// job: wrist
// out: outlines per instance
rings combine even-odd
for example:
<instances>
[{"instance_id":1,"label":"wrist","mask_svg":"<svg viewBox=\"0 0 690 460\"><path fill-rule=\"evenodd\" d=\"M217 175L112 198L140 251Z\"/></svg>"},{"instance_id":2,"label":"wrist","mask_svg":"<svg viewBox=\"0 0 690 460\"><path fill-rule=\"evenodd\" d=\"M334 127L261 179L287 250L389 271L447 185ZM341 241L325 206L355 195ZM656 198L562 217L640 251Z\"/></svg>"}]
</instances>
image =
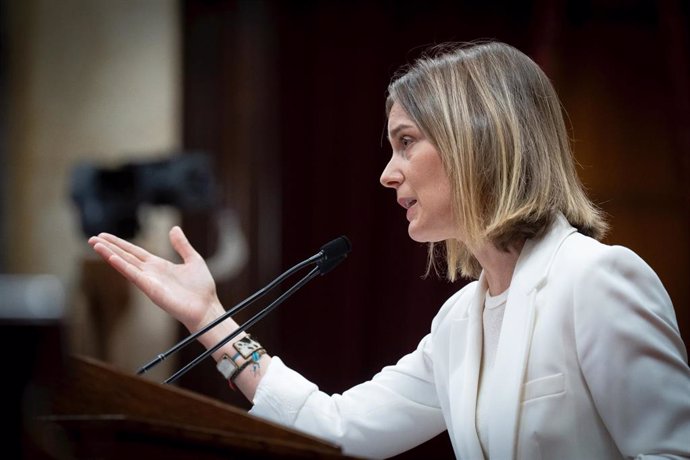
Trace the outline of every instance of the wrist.
<instances>
[{"instance_id":1,"label":"wrist","mask_svg":"<svg viewBox=\"0 0 690 460\"><path fill-rule=\"evenodd\" d=\"M228 336L236 332L239 326L231 317L227 317L196 339L207 349L217 346L220 342L225 340ZM191 325L187 326L191 333L195 333L206 327L227 313L221 304L219 300L215 300L207 307L202 318ZM219 360L224 353L228 353L232 354L233 344L247 335L245 332L240 332L235 338L218 349L212 355L215 360Z\"/></svg>"},{"instance_id":2,"label":"wrist","mask_svg":"<svg viewBox=\"0 0 690 460\"><path fill-rule=\"evenodd\" d=\"M209 303L207 308L203 311L202 315L198 318L191 319L184 324L190 333L195 333L221 316L225 313L225 310L217 297Z\"/></svg>"}]
</instances>

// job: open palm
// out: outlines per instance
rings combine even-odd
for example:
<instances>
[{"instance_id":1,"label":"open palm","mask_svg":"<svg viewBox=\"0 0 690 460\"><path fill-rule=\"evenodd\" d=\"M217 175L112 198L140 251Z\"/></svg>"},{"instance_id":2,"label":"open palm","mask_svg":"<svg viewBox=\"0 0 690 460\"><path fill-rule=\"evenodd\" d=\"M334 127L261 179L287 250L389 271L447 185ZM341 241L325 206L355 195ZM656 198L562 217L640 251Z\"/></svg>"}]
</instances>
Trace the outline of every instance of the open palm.
<instances>
[{"instance_id":1,"label":"open palm","mask_svg":"<svg viewBox=\"0 0 690 460\"><path fill-rule=\"evenodd\" d=\"M152 254L142 248L111 234L102 233L89 239L89 243L100 256L136 286L155 303L191 330L197 329L205 323L205 315L211 305L219 303L216 292L215 283L203 259L190 244L181 229L176 226L170 232L170 240L173 247L182 259L182 263L174 263Z\"/></svg>"}]
</instances>

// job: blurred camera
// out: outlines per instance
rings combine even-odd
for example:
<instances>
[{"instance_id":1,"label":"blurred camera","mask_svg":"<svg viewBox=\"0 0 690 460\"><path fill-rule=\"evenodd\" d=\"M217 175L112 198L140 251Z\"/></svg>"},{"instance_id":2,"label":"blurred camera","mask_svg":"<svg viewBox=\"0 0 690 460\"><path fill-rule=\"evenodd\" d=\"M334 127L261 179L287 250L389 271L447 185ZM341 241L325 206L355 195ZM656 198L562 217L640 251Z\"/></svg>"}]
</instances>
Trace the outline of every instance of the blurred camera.
<instances>
[{"instance_id":1,"label":"blurred camera","mask_svg":"<svg viewBox=\"0 0 690 460\"><path fill-rule=\"evenodd\" d=\"M184 211L204 211L212 209L216 203L216 190L210 158L201 152L193 152L175 155L158 160L125 163L117 167L107 168L86 162L78 163L72 170L70 185L70 194L80 213L81 229L86 237L103 232L115 234L126 239L132 239L139 230L138 209L142 204L155 205L169 205Z\"/></svg>"}]
</instances>

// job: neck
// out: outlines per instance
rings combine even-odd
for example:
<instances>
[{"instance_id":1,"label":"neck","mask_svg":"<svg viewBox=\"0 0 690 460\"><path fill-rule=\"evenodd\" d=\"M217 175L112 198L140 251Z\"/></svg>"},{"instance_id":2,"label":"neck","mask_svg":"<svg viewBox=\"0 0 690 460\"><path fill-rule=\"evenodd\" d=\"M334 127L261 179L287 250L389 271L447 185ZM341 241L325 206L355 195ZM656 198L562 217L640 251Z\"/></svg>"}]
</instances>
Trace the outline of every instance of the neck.
<instances>
[{"instance_id":1,"label":"neck","mask_svg":"<svg viewBox=\"0 0 690 460\"><path fill-rule=\"evenodd\" d=\"M472 253L483 268L487 282L490 296L494 296L500 294L509 288L515 267L525 241L522 240L509 246L507 251L498 248L492 244L487 244Z\"/></svg>"}]
</instances>

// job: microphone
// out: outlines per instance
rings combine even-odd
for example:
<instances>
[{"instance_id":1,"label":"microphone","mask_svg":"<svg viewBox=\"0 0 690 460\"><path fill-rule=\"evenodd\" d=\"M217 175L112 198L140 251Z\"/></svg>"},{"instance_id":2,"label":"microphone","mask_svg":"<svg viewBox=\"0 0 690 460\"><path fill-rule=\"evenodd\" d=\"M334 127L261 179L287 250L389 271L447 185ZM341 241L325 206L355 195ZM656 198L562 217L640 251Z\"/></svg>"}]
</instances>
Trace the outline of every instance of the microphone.
<instances>
[{"instance_id":1,"label":"microphone","mask_svg":"<svg viewBox=\"0 0 690 460\"><path fill-rule=\"evenodd\" d=\"M319 261L317 261L317 266L320 270L320 274L323 275L329 272L343 260L351 250L351 244L348 238L344 236L342 236L333 240L321 247L320 255L321 253L322 255Z\"/></svg>"},{"instance_id":2,"label":"microphone","mask_svg":"<svg viewBox=\"0 0 690 460\"><path fill-rule=\"evenodd\" d=\"M143 374L164 360L172 354L181 349L203 334L234 314L239 312L264 295L288 277L296 272L309 265L316 264L314 268L303 278L270 304L243 324L235 331L213 347L209 349L165 381L164 383L172 383L202 360L211 354L264 317L296 291L319 274L325 275L346 258L351 249L351 243L346 236L341 236L322 246L319 252L290 268L270 283L195 333L189 336L155 358L137 371L137 375Z\"/></svg>"}]
</instances>

